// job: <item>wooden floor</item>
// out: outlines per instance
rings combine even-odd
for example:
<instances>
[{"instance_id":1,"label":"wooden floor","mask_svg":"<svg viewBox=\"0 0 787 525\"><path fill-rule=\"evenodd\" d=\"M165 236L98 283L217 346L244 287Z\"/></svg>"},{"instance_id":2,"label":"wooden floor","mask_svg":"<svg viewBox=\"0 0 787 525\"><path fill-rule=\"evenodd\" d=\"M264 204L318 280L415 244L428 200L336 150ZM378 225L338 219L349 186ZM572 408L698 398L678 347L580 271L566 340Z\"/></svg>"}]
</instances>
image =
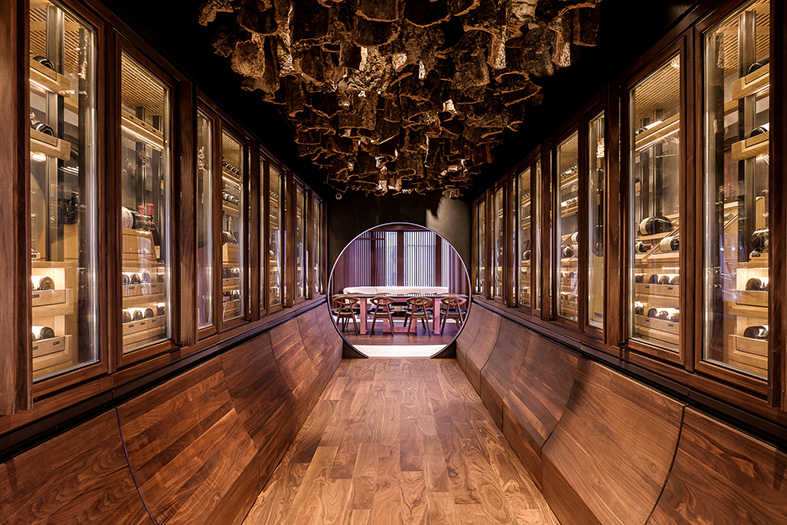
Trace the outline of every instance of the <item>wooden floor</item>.
<instances>
[{"instance_id":1,"label":"wooden floor","mask_svg":"<svg viewBox=\"0 0 787 525\"><path fill-rule=\"evenodd\" d=\"M308 524L339 523L358 524L417 523L440 524L498 523L557 524L557 521L454 359L361 359L343 360L294 442L246 518L246 524Z\"/></svg>"}]
</instances>

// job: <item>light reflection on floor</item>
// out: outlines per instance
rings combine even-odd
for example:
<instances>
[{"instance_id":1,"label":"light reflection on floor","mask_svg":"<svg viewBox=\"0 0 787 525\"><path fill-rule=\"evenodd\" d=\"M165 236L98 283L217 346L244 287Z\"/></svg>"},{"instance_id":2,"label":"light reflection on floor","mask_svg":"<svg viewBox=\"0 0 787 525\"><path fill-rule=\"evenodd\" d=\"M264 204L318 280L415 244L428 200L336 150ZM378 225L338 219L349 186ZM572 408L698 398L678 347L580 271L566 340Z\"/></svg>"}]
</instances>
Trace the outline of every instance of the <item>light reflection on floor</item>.
<instances>
[{"instance_id":1,"label":"light reflection on floor","mask_svg":"<svg viewBox=\"0 0 787 525\"><path fill-rule=\"evenodd\" d=\"M445 347L445 345L362 345L354 344L353 346L362 353L370 357L400 357L404 356L411 357L430 357Z\"/></svg>"}]
</instances>

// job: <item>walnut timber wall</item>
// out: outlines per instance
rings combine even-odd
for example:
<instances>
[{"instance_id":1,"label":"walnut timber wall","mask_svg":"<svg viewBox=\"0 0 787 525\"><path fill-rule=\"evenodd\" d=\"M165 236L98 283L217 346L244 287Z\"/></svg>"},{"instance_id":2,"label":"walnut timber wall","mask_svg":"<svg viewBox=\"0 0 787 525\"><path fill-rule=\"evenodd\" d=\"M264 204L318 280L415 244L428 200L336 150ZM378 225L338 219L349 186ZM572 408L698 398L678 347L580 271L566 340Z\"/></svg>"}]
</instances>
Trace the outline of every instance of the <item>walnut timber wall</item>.
<instances>
[{"instance_id":1,"label":"walnut timber wall","mask_svg":"<svg viewBox=\"0 0 787 525\"><path fill-rule=\"evenodd\" d=\"M285 452L341 360L342 342L323 303L152 389L0 465L0 520L4 523L73 522L126 523L240 523Z\"/></svg>"},{"instance_id":2,"label":"walnut timber wall","mask_svg":"<svg viewBox=\"0 0 787 525\"><path fill-rule=\"evenodd\" d=\"M466 326L457 340L457 360L562 524L761 523L787 523L787 454L695 410L678 401L556 343L475 302Z\"/></svg>"}]
</instances>

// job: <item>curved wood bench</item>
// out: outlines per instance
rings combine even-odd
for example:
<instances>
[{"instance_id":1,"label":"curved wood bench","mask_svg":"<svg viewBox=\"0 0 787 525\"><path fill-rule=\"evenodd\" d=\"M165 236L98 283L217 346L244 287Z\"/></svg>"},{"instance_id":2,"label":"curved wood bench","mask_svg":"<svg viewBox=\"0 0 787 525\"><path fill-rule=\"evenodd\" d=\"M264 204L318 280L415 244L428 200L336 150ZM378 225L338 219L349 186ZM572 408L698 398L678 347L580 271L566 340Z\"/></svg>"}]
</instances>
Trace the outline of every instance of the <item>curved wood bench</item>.
<instances>
[{"instance_id":1,"label":"curved wood bench","mask_svg":"<svg viewBox=\"0 0 787 525\"><path fill-rule=\"evenodd\" d=\"M682 404L656 391L592 361L580 357L574 385L562 417L542 450L542 489L545 497L561 523L583 525L598 523L614 523L624 525L642 524L646 522L662 491L676 451L683 412Z\"/></svg>"},{"instance_id":2,"label":"curved wood bench","mask_svg":"<svg viewBox=\"0 0 787 525\"><path fill-rule=\"evenodd\" d=\"M481 306L472 306L471 304L465 322L456 340L456 359L462 369L466 370L466 361L467 354L471 346L477 335L481 325L481 314L476 315L477 312L481 310Z\"/></svg>"},{"instance_id":3,"label":"curved wood bench","mask_svg":"<svg viewBox=\"0 0 787 525\"><path fill-rule=\"evenodd\" d=\"M503 428L503 400L519 372L526 355L536 335L522 326L508 320L501 318L498 339L481 371L480 384L480 396L498 427Z\"/></svg>"},{"instance_id":4,"label":"curved wood bench","mask_svg":"<svg viewBox=\"0 0 787 525\"><path fill-rule=\"evenodd\" d=\"M561 418L573 386L575 375L579 360L579 354L536 334L532 334L533 340L524 356L524 360L503 401L503 433L539 488L541 488L541 464L542 448Z\"/></svg>"},{"instance_id":5,"label":"curved wood bench","mask_svg":"<svg viewBox=\"0 0 787 525\"><path fill-rule=\"evenodd\" d=\"M118 407L119 418L130 465L141 494L155 520L160 523L214 522L220 515L225 522L231 522L218 504L231 490L251 462L256 452L256 447L238 415L226 386L220 359L214 359Z\"/></svg>"},{"instance_id":6,"label":"curved wood bench","mask_svg":"<svg viewBox=\"0 0 787 525\"><path fill-rule=\"evenodd\" d=\"M687 408L674 464L661 497L648 523L652 524L695 523L766 524L787 523L787 455L773 447L691 409Z\"/></svg>"},{"instance_id":7,"label":"curved wood bench","mask_svg":"<svg viewBox=\"0 0 787 525\"><path fill-rule=\"evenodd\" d=\"M126 460L115 410L110 410L0 465L0 522L22 524L59 522L64 523L152 523L137 491Z\"/></svg>"},{"instance_id":8,"label":"curved wood bench","mask_svg":"<svg viewBox=\"0 0 787 525\"><path fill-rule=\"evenodd\" d=\"M496 314L482 307L477 307L473 309L473 315L477 316L479 327L477 334L472 343L463 348L464 358L465 363L464 368L466 375L475 389L480 395L481 387L481 372L493 350L497 341L502 318Z\"/></svg>"},{"instance_id":9,"label":"curved wood bench","mask_svg":"<svg viewBox=\"0 0 787 525\"><path fill-rule=\"evenodd\" d=\"M270 336L275 359L287 385L295 399L294 415L299 428L311 409L319 393L314 391L318 376L318 371L305 349L298 327L298 322L294 320L271 329Z\"/></svg>"}]
</instances>

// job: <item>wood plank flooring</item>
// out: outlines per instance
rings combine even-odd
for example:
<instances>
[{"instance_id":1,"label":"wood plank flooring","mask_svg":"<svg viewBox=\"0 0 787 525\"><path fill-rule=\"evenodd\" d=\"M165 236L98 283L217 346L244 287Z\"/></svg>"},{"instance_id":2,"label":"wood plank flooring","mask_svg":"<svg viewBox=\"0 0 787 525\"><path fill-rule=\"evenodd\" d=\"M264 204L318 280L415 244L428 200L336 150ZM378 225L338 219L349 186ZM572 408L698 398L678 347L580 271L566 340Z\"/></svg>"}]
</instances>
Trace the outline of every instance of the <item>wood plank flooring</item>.
<instances>
[{"instance_id":1,"label":"wood plank flooring","mask_svg":"<svg viewBox=\"0 0 787 525\"><path fill-rule=\"evenodd\" d=\"M250 524L386 524L390 523L467 524L501 523L514 524L559 524L455 360L405 359L344 360L243 523Z\"/></svg>"}]
</instances>

